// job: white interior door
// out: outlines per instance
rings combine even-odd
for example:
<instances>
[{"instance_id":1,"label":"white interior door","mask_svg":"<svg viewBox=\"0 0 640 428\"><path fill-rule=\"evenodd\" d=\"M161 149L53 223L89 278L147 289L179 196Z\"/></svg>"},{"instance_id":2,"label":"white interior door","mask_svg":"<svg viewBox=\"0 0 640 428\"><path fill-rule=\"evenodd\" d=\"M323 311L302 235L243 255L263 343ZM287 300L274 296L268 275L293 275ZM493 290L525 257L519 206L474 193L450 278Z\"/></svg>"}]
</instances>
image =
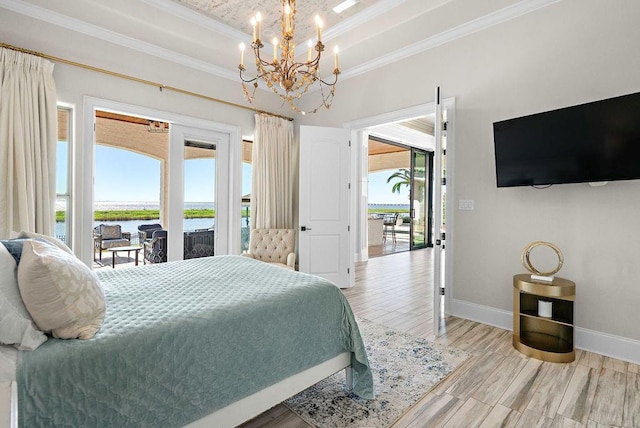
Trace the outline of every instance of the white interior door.
<instances>
[{"instance_id":1,"label":"white interior door","mask_svg":"<svg viewBox=\"0 0 640 428\"><path fill-rule=\"evenodd\" d=\"M350 212L349 202L350 176L350 156L349 133L347 129L301 126L300 137L299 238L299 270L326 278L342 288L352 286L352 264L350 248L350 230L349 226Z\"/></svg>"},{"instance_id":2,"label":"white interior door","mask_svg":"<svg viewBox=\"0 0 640 428\"><path fill-rule=\"evenodd\" d=\"M445 194L444 190L443 171L444 148L443 141L443 109L440 97L440 88L437 87L435 93L435 111L434 128L435 146L434 155L433 208L433 230L434 234L433 261L433 330L436 337L440 335L440 331L443 321L443 298L442 291L445 283L444 242L444 227L442 206Z\"/></svg>"}]
</instances>

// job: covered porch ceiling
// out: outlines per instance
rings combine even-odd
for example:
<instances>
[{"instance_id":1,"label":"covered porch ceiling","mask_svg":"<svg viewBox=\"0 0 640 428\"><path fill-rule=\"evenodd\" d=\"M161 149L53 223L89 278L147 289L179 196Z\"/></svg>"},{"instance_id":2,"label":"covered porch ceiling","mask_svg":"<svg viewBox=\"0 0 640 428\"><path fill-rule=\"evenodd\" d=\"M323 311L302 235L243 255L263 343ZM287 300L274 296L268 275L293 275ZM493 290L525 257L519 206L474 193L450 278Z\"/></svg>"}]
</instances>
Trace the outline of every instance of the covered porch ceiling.
<instances>
[{"instance_id":1,"label":"covered porch ceiling","mask_svg":"<svg viewBox=\"0 0 640 428\"><path fill-rule=\"evenodd\" d=\"M168 150L169 132L149 132L148 127L151 119L98 110L96 114L96 121L98 125L96 131L96 142L103 145L120 148L161 160L166 160L168 156ZM369 162L369 172L389 170L410 167L410 150L406 147L382 142L369 138L368 150ZM417 131L427 133L432 132L432 124L426 119L416 119L398 124ZM187 159L192 159L204 157L211 157L211 151L195 147L187 147L185 154ZM242 153L243 162L251 163L252 148L250 142L244 142ZM59 115L58 131L61 137L67 133L65 118Z\"/></svg>"}]
</instances>

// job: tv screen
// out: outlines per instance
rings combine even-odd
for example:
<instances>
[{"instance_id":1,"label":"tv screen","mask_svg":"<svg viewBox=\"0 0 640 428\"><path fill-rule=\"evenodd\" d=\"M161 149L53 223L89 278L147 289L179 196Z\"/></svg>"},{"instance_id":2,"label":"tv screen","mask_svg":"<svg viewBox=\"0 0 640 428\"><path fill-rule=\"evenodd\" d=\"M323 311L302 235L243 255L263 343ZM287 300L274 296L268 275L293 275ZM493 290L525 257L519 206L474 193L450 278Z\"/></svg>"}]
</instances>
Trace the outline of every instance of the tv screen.
<instances>
[{"instance_id":1,"label":"tv screen","mask_svg":"<svg viewBox=\"0 0 640 428\"><path fill-rule=\"evenodd\" d=\"M627 95L493 123L497 183L497 187L530 186L541 186L564 183L595 182L635 179L640 178L640 93Z\"/></svg>"}]
</instances>

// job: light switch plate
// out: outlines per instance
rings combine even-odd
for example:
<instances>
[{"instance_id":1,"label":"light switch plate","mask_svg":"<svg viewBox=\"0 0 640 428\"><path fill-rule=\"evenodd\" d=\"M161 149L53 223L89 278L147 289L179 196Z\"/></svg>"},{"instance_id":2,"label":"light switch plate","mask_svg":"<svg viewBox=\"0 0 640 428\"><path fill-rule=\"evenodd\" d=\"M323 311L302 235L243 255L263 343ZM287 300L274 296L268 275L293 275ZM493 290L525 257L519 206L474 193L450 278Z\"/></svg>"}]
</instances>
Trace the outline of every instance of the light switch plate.
<instances>
[{"instance_id":1,"label":"light switch plate","mask_svg":"<svg viewBox=\"0 0 640 428\"><path fill-rule=\"evenodd\" d=\"M459 210L474 210L474 200L461 200L463 199L459 200Z\"/></svg>"}]
</instances>

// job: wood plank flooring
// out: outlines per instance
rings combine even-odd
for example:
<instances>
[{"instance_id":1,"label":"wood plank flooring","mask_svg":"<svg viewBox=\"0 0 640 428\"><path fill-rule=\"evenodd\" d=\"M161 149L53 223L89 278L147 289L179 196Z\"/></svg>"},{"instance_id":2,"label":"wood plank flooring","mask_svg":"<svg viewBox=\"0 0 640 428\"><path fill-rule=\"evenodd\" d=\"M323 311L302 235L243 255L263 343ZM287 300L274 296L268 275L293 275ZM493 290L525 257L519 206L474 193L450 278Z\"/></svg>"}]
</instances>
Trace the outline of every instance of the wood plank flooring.
<instances>
[{"instance_id":1,"label":"wood plank flooring","mask_svg":"<svg viewBox=\"0 0 640 428\"><path fill-rule=\"evenodd\" d=\"M511 344L511 332L482 324L448 316L445 321L445 332L436 342L466 350L472 356L404 414L394 427L481 427L535 427L566 428L581 427L594 428L613 427L640 428L640 366L582 350L576 350L576 361L569 364L554 364L528 358L516 351ZM356 266L356 286L343 291L357 316L418 336L433 340L431 289L426 285L432 282L431 249L378 257ZM305 428L309 425L280 404L244 425L246 427L280 427Z\"/></svg>"}]
</instances>

